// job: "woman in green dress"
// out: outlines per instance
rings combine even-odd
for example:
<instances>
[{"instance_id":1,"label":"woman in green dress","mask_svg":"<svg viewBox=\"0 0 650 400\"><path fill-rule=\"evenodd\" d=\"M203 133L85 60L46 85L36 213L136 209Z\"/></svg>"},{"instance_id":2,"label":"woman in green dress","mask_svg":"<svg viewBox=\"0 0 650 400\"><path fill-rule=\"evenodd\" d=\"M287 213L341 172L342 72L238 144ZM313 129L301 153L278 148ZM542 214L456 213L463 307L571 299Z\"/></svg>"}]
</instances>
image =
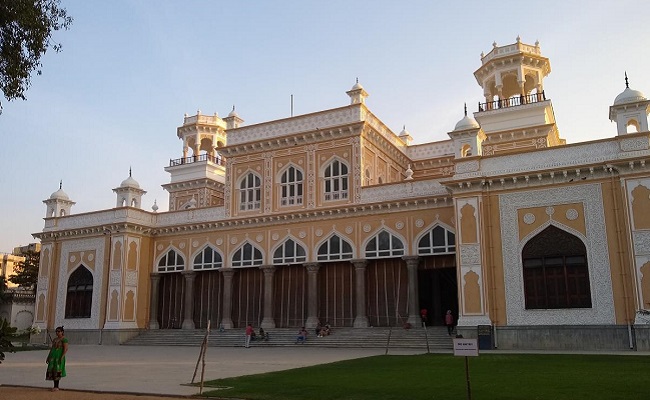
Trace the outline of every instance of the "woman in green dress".
<instances>
[{"instance_id":1,"label":"woman in green dress","mask_svg":"<svg viewBox=\"0 0 650 400\"><path fill-rule=\"evenodd\" d=\"M56 337L52 341L52 346L45 362L48 364L46 375L46 380L52 380L54 384L52 391L59 391L59 381L61 378L66 376L65 362L66 358L65 358L68 348L68 340L64 336L64 332L63 325L55 329Z\"/></svg>"}]
</instances>

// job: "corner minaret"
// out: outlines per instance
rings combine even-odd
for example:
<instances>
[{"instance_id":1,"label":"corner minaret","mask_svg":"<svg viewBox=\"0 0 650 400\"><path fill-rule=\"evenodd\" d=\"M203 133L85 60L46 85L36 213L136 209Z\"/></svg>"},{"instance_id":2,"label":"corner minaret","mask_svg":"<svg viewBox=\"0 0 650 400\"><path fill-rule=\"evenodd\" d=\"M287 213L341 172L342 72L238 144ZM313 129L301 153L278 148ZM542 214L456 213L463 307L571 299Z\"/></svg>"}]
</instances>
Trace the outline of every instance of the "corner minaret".
<instances>
[{"instance_id":1,"label":"corner minaret","mask_svg":"<svg viewBox=\"0 0 650 400\"><path fill-rule=\"evenodd\" d=\"M630 88L627 73L625 73L625 83L626 87L623 92L616 97L612 106L610 106L609 119L617 123L617 131L619 136L637 132L648 132L648 119L647 117L650 112L650 100L647 99L642 92Z\"/></svg>"},{"instance_id":2,"label":"corner minaret","mask_svg":"<svg viewBox=\"0 0 650 400\"><path fill-rule=\"evenodd\" d=\"M60 182L59 190L51 194L51 195L48 199L43 201L47 207L46 218L57 217L62 217L71 214L71 207L76 203L70 200L68 196L62 188L62 180Z\"/></svg>"},{"instance_id":3,"label":"corner minaret","mask_svg":"<svg viewBox=\"0 0 650 400\"><path fill-rule=\"evenodd\" d=\"M117 194L116 207L128 207L141 208L141 199L143 195L147 193L146 191L141 189L139 184L132 176L132 172L130 167L128 178L123 181L119 187L112 190Z\"/></svg>"},{"instance_id":4,"label":"corner minaret","mask_svg":"<svg viewBox=\"0 0 650 400\"><path fill-rule=\"evenodd\" d=\"M478 110L474 115L487 137L483 145L483 154L488 155L492 154L517 152L524 149L549 147L566 144L564 140L559 137L551 101L546 97L543 79L552 71L548 58L542 56L538 41L533 45L523 44L518 36L515 43L503 46L493 43L493 48L487 55L481 54L481 67L473 73L478 83L483 89L485 103L479 103Z\"/></svg>"},{"instance_id":5,"label":"corner minaret","mask_svg":"<svg viewBox=\"0 0 650 400\"><path fill-rule=\"evenodd\" d=\"M454 142L454 151L456 159L482 155L482 148L481 146L486 137L479 124L473 117L467 115L467 106L465 103L464 108L464 116L455 126L454 131L447 133Z\"/></svg>"},{"instance_id":6,"label":"corner minaret","mask_svg":"<svg viewBox=\"0 0 650 400\"><path fill-rule=\"evenodd\" d=\"M346 92L351 100L351 104L365 104L365 100L369 95L362 86L359 82L357 78L354 86L350 90Z\"/></svg>"}]
</instances>

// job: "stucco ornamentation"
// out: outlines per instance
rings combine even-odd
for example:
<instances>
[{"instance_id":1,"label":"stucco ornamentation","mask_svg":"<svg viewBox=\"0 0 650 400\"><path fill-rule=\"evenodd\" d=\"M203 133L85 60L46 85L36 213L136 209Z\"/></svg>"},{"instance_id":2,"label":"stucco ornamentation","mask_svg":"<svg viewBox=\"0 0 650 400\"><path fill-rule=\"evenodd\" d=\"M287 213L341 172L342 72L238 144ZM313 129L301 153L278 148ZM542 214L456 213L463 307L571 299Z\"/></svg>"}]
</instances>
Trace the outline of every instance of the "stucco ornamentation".
<instances>
[{"instance_id":1,"label":"stucco ornamentation","mask_svg":"<svg viewBox=\"0 0 650 400\"><path fill-rule=\"evenodd\" d=\"M418 228L422 228L424 225L424 220L420 219L417 219L415 222L415 226Z\"/></svg>"},{"instance_id":2,"label":"stucco ornamentation","mask_svg":"<svg viewBox=\"0 0 650 400\"><path fill-rule=\"evenodd\" d=\"M134 287L138 286L138 282L137 271L127 271L125 275L125 285Z\"/></svg>"},{"instance_id":3,"label":"stucco ornamentation","mask_svg":"<svg viewBox=\"0 0 650 400\"><path fill-rule=\"evenodd\" d=\"M650 145L647 135L646 137L642 137L625 139L620 140L620 147L622 151L630 151L647 150Z\"/></svg>"},{"instance_id":4,"label":"stucco ornamentation","mask_svg":"<svg viewBox=\"0 0 650 400\"><path fill-rule=\"evenodd\" d=\"M103 268L106 256L104 253L105 242L103 237L99 238L91 238L61 243L61 254L58 263L65 265L66 261L70 259L70 253L80 251L90 251L94 250L97 258L94 270L89 269L93 276L93 288L92 299L91 318L64 319L65 305L69 275L67 269L61 269L57 285L56 309L54 319L54 326L64 325L68 329L95 329L99 328L99 314L102 294L100 289L103 285Z\"/></svg>"},{"instance_id":5,"label":"stucco ornamentation","mask_svg":"<svg viewBox=\"0 0 650 400\"><path fill-rule=\"evenodd\" d=\"M396 229L400 230L404 228L404 222L400 221L397 221L395 225Z\"/></svg>"},{"instance_id":6,"label":"stucco ornamentation","mask_svg":"<svg viewBox=\"0 0 650 400\"><path fill-rule=\"evenodd\" d=\"M480 167L479 161L477 160L471 160L473 161L460 162L456 164L456 173L459 174L478 171Z\"/></svg>"},{"instance_id":7,"label":"stucco ornamentation","mask_svg":"<svg viewBox=\"0 0 650 400\"><path fill-rule=\"evenodd\" d=\"M650 231L636 231L632 233L633 239L635 255L641 255L650 254Z\"/></svg>"},{"instance_id":8,"label":"stucco ornamentation","mask_svg":"<svg viewBox=\"0 0 650 400\"><path fill-rule=\"evenodd\" d=\"M480 249L479 244L463 244L459 245L460 249L460 260L462 266L468 266L472 264L480 264L481 260Z\"/></svg>"},{"instance_id":9,"label":"stucco ornamentation","mask_svg":"<svg viewBox=\"0 0 650 400\"><path fill-rule=\"evenodd\" d=\"M568 220L572 221L577 219L579 215L578 211L575 209L572 208L567 210L565 215Z\"/></svg>"},{"instance_id":10,"label":"stucco ornamentation","mask_svg":"<svg viewBox=\"0 0 650 400\"><path fill-rule=\"evenodd\" d=\"M109 278L109 282L110 286L119 286L121 283L121 271L111 271L110 274Z\"/></svg>"},{"instance_id":11,"label":"stucco ornamentation","mask_svg":"<svg viewBox=\"0 0 650 400\"><path fill-rule=\"evenodd\" d=\"M573 324L585 325L596 324L615 324L614 304L611 288L611 273L609 269L609 258L601 186L596 184L569 187L538 190L503 194L499 196L499 205L502 224L501 229L507 316L509 325L562 325L569 321ZM533 237L551 223L584 240L587 250L592 301L591 309L525 310L523 284L523 271L521 257L523 246ZM517 210L525 208L540 207L557 205L559 201L566 203L571 202L584 204L587 237L572 229L555 221L547 222L519 241L519 232Z\"/></svg>"},{"instance_id":12,"label":"stucco ornamentation","mask_svg":"<svg viewBox=\"0 0 650 400\"><path fill-rule=\"evenodd\" d=\"M536 219L534 214L530 213L526 213L523 218L524 223L530 225L534 223Z\"/></svg>"}]
</instances>

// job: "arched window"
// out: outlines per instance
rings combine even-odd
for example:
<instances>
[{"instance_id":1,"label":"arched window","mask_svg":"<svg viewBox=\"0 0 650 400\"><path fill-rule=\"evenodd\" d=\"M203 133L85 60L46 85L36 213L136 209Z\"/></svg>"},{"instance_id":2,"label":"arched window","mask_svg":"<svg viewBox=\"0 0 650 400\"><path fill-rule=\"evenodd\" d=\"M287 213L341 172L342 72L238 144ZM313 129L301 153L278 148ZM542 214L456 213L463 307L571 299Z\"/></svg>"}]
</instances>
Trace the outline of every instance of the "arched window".
<instances>
[{"instance_id":1,"label":"arched window","mask_svg":"<svg viewBox=\"0 0 650 400\"><path fill-rule=\"evenodd\" d=\"M253 246L249 243L245 243L244 245L237 250L234 254L232 258L232 266L235 267L247 266L260 265L263 263L263 259L261 251Z\"/></svg>"},{"instance_id":2,"label":"arched window","mask_svg":"<svg viewBox=\"0 0 650 400\"><path fill-rule=\"evenodd\" d=\"M375 235L367 244L365 251L366 258L374 258L387 257L404 256L404 246L401 240L397 237L384 230Z\"/></svg>"},{"instance_id":3,"label":"arched window","mask_svg":"<svg viewBox=\"0 0 650 400\"><path fill-rule=\"evenodd\" d=\"M435 254L455 254L455 234L452 232L438 225L425 234L418 242L418 255Z\"/></svg>"},{"instance_id":4,"label":"arched window","mask_svg":"<svg viewBox=\"0 0 650 400\"><path fill-rule=\"evenodd\" d=\"M324 174L324 181L325 185L324 192L326 201L346 199L348 198L348 166L338 160L333 160L326 168Z\"/></svg>"},{"instance_id":5,"label":"arched window","mask_svg":"<svg viewBox=\"0 0 650 400\"><path fill-rule=\"evenodd\" d=\"M216 269L222 267L222 257L216 250L209 246L206 246L202 251L195 256L193 264L193 269L195 270Z\"/></svg>"},{"instance_id":6,"label":"arched window","mask_svg":"<svg viewBox=\"0 0 650 400\"><path fill-rule=\"evenodd\" d=\"M292 166L291 166L281 175L281 206L291 206L303 204L303 172Z\"/></svg>"},{"instance_id":7,"label":"arched window","mask_svg":"<svg viewBox=\"0 0 650 400\"><path fill-rule=\"evenodd\" d=\"M184 270L184 260L182 256L173 250L169 250L160 260L158 264L158 272L169 272L180 271Z\"/></svg>"},{"instance_id":8,"label":"arched window","mask_svg":"<svg viewBox=\"0 0 650 400\"><path fill-rule=\"evenodd\" d=\"M522 251L522 258L525 299L525 305L527 309L553 309L576 308L591 308L590 284L585 244L577 237L563 230L551 225L530 240L524 247Z\"/></svg>"},{"instance_id":9,"label":"arched window","mask_svg":"<svg viewBox=\"0 0 650 400\"><path fill-rule=\"evenodd\" d=\"M342 239L337 235L333 235L319 247L317 259L320 261L336 260L347 259L351 259L353 256L352 248L350 244L346 241Z\"/></svg>"},{"instance_id":10,"label":"arched window","mask_svg":"<svg viewBox=\"0 0 650 400\"><path fill-rule=\"evenodd\" d=\"M85 266L81 265L71 274L68 280L65 313L65 318L91 318L93 283L93 278L92 274Z\"/></svg>"},{"instance_id":11,"label":"arched window","mask_svg":"<svg viewBox=\"0 0 650 400\"><path fill-rule=\"evenodd\" d=\"M301 263L306 261L306 252L304 248L298 243L291 239L287 239L284 243L275 250L273 257L273 264L284 264Z\"/></svg>"},{"instance_id":12,"label":"arched window","mask_svg":"<svg viewBox=\"0 0 650 400\"><path fill-rule=\"evenodd\" d=\"M243 211L260 209L261 205L261 179L255 174L251 172L246 175L244 179L241 180L239 189L240 193L240 210Z\"/></svg>"}]
</instances>

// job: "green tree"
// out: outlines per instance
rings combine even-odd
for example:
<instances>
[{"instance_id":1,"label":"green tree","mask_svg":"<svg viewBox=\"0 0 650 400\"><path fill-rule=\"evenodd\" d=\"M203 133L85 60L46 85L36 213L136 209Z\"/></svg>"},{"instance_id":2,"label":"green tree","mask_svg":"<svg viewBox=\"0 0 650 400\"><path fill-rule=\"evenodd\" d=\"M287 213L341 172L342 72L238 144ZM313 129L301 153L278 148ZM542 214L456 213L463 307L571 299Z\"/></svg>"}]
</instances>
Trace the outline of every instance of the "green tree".
<instances>
[{"instance_id":1,"label":"green tree","mask_svg":"<svg viewBox=\"0 0 650 400\"><path fill-rule=\"evenodd\" d=\"M25 260L18 263L14 268L14 274L9 277L9 281L24 288L35 290L38 279L40 256L40 252L36 252L31 250L21 253L21 256L25 258Z\"/></svg>"},{"instance_id":2,"label":"green tree","mask_svg":"<svg viewBox=\"0 0 650 400\"><path fill-rule=\"evenodd\" d=\"M15 336L16 328L10 326L9 322L5 318L0 318L0 364L5 358L4 352L14 352L14 347L10 339Z\"/></svg>"},{"instance_id":3,"label":"green tree","mask_svg":"<svg viewBox=\"0 0 650 400\"><path fill-rule=\"evenodd\" d=\"M58 53L61 49L61 45L51 40L53 32L62 29L68 29L72 22L72 18L68 16L66 10L60 6L60 0L2 0L0 4L0 86L5 98L9 101L17 98L26 100L24 93L31 85L30 76L35 71L40 76L42 64L40 60L49 48ZM0 114L3 106L0 102Z\"/></svg>"}]
</instances>

